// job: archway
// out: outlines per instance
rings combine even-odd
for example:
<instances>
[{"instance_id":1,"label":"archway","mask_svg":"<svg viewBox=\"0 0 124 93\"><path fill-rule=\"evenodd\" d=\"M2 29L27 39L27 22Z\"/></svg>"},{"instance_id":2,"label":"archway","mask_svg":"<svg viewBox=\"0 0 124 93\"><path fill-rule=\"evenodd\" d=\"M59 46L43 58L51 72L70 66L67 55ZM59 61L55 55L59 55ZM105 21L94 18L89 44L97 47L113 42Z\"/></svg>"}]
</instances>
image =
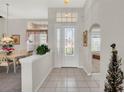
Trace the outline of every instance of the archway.
<instances>
[{"instance_id":1,"label":"archway","mask_svg":"<svg viewBox=\"0 0 124 93\"><path fill-rule=\"evenodd\" d=\"M92 69L92 73L100 73L100 57L101 43L101 29L100 25L96 23L97 24L93 24L90 29L90 46L91 60Z\"/></svg>"}]
</instances>

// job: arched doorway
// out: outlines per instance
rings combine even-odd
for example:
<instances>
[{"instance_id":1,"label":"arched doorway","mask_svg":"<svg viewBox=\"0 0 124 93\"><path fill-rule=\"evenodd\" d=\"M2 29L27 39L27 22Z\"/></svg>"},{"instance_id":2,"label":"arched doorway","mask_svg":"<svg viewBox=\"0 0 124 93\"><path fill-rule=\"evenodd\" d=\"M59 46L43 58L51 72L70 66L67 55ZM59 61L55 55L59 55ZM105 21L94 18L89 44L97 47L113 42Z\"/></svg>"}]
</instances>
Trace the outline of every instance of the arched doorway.
<instances>
[{"instance_id":1,"label":"arched doorway","mask_svg":"<svg viewBox=\"0 0 124 93\"><path fill-rule=\"evenodd\" d=\"M99 24L93 24L90 29L90 45L91 59L92 69L92 73L100 73L100 57L101 43L101 29Z\"/></svg>"}]
</instances>

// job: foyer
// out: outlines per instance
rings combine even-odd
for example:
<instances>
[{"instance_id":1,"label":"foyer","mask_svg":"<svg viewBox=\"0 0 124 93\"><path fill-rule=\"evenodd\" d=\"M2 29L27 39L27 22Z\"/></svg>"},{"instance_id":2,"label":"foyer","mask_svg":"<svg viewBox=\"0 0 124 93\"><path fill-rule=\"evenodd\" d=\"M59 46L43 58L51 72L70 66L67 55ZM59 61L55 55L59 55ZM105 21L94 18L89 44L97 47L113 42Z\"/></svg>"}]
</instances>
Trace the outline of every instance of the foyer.
<instances>
[{"instance_id":1,"label":"foyer","mask_svg":"<svg viewBox=\"0 0 124 93\"><path fill-rule=\"evenodd\" d=\"M119 58L122 58L122 66L119 67L124 71L124 52L123 50L124 46L123 42L124 36L124 12L122 11L124 7L124 0L0 0L0 87L0 92L103 92L105 87L106 78L112 53L112 48L109 46L115 42Z\"/></svg>"}]
</instances>

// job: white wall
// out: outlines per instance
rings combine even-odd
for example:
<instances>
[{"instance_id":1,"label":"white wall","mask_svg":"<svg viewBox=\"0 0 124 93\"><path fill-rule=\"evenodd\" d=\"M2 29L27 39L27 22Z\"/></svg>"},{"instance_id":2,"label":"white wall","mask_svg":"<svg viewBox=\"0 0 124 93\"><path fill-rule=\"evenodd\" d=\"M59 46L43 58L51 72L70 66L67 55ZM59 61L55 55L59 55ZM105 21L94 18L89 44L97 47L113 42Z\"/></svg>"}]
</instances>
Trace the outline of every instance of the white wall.
<instances>
[{"instance_id":1,"label":"white wall","mask_svg":"<svg viewBox=\"0 0 124 93\"><path fill-rule=\"evenodd\" d=\"M111 53L111 49L110 46L112 43L116 43L117 45L117 47L119 54L123 59L122 64L123 64L122 69L124 69L124 42L123 44L124 36L124 10L123 12L124 6L124 0L101 0L100 3L99 12L99 16L101 25L102 33L102 43L101 60L101 74L102 72L101 77L101 86L103 90L104 86L104 83L108 67L108 65L110 61L109 61Z\"/></svg>"},{"instance_id":2,"label":"white wall","mask_svg":"<svg viewBox=\"0 0 124 93\"><path fill-rule=\"evenodd\" d=\"M52 56L52 51L47 53L46 54L41 56L42 55L32 55L32 56L20 59L21 65L21 80L22 92L31 92L38 91L41 86L46 78L47 78L48 75L51 71L53 67Z\"/></svg>"},{"instance_id":3,"label":"white wall","mask_svg":"<svg viewBox=\"0 0 124 93\"><path fill-rule=\"evenodd\" d=\"M83 20L84 20L82 25L83 29L82 30L82 34L81 34L82 36L83 32L87 30L88 32L88 45L89 46L80 48L80 64L81 62L84 69L87 73L88 74L90 75L92 71L92 65L91 61L92 61L91 55L90 42L90 38L89 40L90 36L90 29L92 26L92 25L97 23L98 24L99 24L98 15L99 2L98 1L100 0L87 0L86 4L85 5L84 13ZM83 38L83 36L81 39L82 43L83 41L82 42ZM83 13L83 10L82 11ZM82 45L83 47L83 44Z\"/></svg>"},{"instance_id":4,"label":"white wall","mask_svg":"<svg viewBox=\"0 0 124 93\"><path fill-rule=\"evenodd\" d=\"M27 23L28 21L27 20L19 19L9 19L9 26L8 24L9 28L8 26L9 31L8 31L10 36L13 35L20 35L20 45L17 45L13 46L17 49L21 49L19 50L23 49L26 49L26 35Z\"/></svg>"},{"instance_id":5,"label":"white wall","mask_svg":"<svg viewBox=\"0 0 124 93\"><path fill-rule=\"evenodd\" d=\"M17 34L15 35L20 35L20 45L15 45L14 47L17 49L21 50L22 49L26 49L26 37L27 23L30 21L47 21L47 19L9 19L9 20L8 24L9 23L8 27L9 31L8 32L9 36L13 35ZM0 21L0 31L3 31L2 32L3 34L6 30L6 21L4 20L5 21ZM4 31L2 30L1 29L1 26L3 30L4 28ZM5 25L4 27L3 29L3 25Z\"/></svg>"},{"instance_id":6,"label":"white wall","mask_svg":"<svg viewBox=\"0 0 124 93\"><path fill-rule=\"evenodd\" d=\"M5 22L3 18L0 18L0 32L1 34L4 30Z\"/></svg>"},{"instance_id":7,"label":"white wall","mask_svg":"<svg viewBox=\"0 0 124 93\"><path fill-rule=\"evenodd\" d=\"M123 12L124 6L124 0L90 0L86 2L89 5L86 5L84 14L85 14L84 18L85 20L83 25L85 25L84 27L84 31L86 28L89 32L90 27L94 24L97 23L100 25L101 29L101 36L102 40L101 51L101 63L100 61L101 74L100 78L101 82L100 84L101 86L101 90L104 91L104 84L106 77L110 57L111 57L111 50L110 46L112 43L116 43L117 44L117 48L119 52L119 54L123 59L122 64L122 68L124 72L124 49L124 42L123 44L124 36L124 10ZM80 57L80 58L83 62L83 66L84 66L86 71L89 73L91 73L91 65L90 60L92 60L88 57L90 57L89 52L90 47L89 43L87 48L82 48L82 54L83 58ZM88 42L90 42L89 39Z\"/></svg>"}]
</instances>

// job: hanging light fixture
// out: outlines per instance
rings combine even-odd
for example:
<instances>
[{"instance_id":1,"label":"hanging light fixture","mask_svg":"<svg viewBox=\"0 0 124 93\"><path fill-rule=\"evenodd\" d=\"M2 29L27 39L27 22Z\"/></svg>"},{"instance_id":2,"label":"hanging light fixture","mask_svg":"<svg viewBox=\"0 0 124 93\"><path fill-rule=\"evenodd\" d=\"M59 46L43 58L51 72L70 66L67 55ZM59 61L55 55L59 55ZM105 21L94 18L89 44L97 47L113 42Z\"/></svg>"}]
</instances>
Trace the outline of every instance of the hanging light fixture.
<instances>
[{"instance_id":1,"label":"hanging light fixture","mask_svg":"<svg viewBox=\"0 0 124 93\"><path fill-rule=\"evenodd\" d=\"M9 38L8 31L8 26L9 18L8 20L9 14L9 4L8 3L6 4L7 10L6 23L6 32L4 33L4 37L0 40L3 42L10 43L8 42L13 42L13 40L10 36Z\"/></svg>"},{"instance_id":2,"label":"hanging light fixture","mask_svg":"<svg viewBox=\"0 0 124 93\"><path fill-rule=\"evenodd\" d=\"M64 4L67 5L70 1L71 0L64 0Z\"/></svg>"}]
</instances>

